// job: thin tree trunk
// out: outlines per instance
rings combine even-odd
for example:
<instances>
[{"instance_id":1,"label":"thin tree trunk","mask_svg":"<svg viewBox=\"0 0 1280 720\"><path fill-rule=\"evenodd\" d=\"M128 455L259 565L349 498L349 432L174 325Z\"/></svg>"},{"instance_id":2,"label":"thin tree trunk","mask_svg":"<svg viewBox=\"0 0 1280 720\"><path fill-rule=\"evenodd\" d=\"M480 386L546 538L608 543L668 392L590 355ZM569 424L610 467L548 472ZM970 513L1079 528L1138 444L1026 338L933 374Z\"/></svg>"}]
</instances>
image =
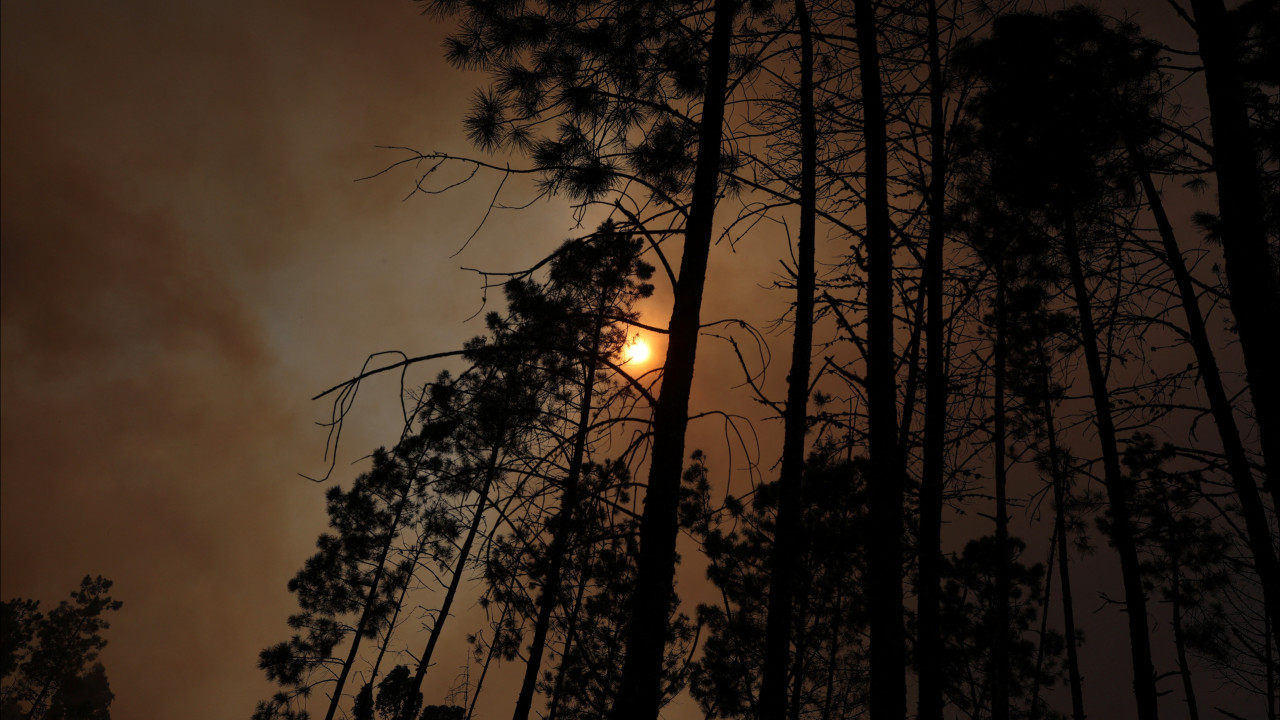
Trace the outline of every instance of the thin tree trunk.
<instances>
[{"instance_id":1,"label":"thin tree trunk","mask_svg":"<svg viewBox=\"0 0 1280 720\"><path fill-rule=\"evenodd\" d=\"M333 720L340 702L345 683L354 664L363 638L367 631L374 603L384 572L385 563L402 517L415 479L411 476L406 478L406 484L404 492L398 501L396 513L387 531L387 537L381 548L359 622L356 627L349 652L340 672L324 720Z\"/></svg>"},{"instance_id":2,"label":"thin tree trunk","mask_svg":"<svg viewBox=\"0 0 1280 720\"><path fill-rule=\"evenodd\" d=\"M1273 614L1280 611L1280 565L1275 554L1263 503L1244 449L1230 400L1222 383L1220 371L1210 342L1193 283L1162 202L1153 182L1145 156L1137 146L1130 142L1127 146L1158 227L1167 263L1174 277L1186 319L1188 337L1196 356L1200 374L1218 430L1227 464L1245 521L1247 538L1262 585L1265 604ZM1272 492L1280 490L1280 483L1271 483ZM1274 637L1280 644L1280 633Z\"/></svg>"},{"instance_id":3,"label":"thin tree trunk","mask_svg":"<svg viewBox=\"0 0 1280 720\"><path fill-rule=\"evenodd\" d=\"M1181 677L1190 720L1199 720L1198 706L1196 700L1190 667L1187 657L1185 634L1182 621L1181 604L1181 581L1179 568L1175 559L1172 581L1172 622L1179 672ZM1264 635L1264 643L1268 641Z\"/></svg>"},{"instance_id":4,"label":"thin tree trunk","mask_svg":"<svg viewBox=\"0 0 1280 720\"><path fill-rule=\"evenodd\" d=\"M479 678L466 715L466 720L473 720L474 713L478 702L483 684L492 661L495 655L495 644L491 641L489 647ZM510 610L510 606L504 603L503 613L500 617L498 627L503 625Z\"/></svg>"},{"instance_id":5,"label":"thin tree trunk","mask_svg":"<svg viewBox=\"0 0 1280 720\"><path fill-rule=\"evenodd\" d=\"M1042 340L1037 342L1043 368L1042 377L1043 406L1055 507L1055 521L1060 529L1056 539L1058 551L1058 566L1061 588L1063 616L1073 720L1085 720L1082 686L1070 576L1066 514L1067 495L1064 474L1058 446L1048 372L1049 367L1047 354Z\"/></svg>"},{"instance_id":6,"label":"thin tree trunk","mask_svg":"<svg viewBox=\"0 0 1280 720\"><path fill-rule=\"evenodd\" d=\"M594 330L569 467L553 537L548 553L550 560L542 590L539 611L530 648L524 677L512 720L527 720L531 710L543 654L554 608L558 603L561 589L564 561L569 549L569 537L572 530L581 482L581 475L590 423L604 320L598 320ZM602 293L596 316L603 318L607 299Z\"/></svg>"},{"instance_id":7,"label":"thin tree trunk","mask_svg":"<svg viewBox=\"0 0 1280 720\"><path fill-rule=\"evenodd\" d=\"M453 574L444 599L433 624L432 630L422 656L419 661L409 696L405 700L400 720L413 720L420 708L422 683L429 668L431 659L437 645L469 559L471 549L480 527L491 487L498 473L497 462L501 450L495 446L491 451L486 467L484 480L478 496L476 509L463 544L459 551Z\"/></svg>"},{"instance_id":8,"label":"thin tree trunk","mask_svg":"<svg viewBox=\"0 0 1280 720\"><path fill-rule=\"evenodd\" d=\"M1280 378L1273 368L1280 351L1275 329L1280 326L1280 280L1268 246L1265 227L1258 154L1249 122L1245 91L1237 65L1238 44L1232 32L1223 0L1191 0L1205 77L1213 138L1212 157L1218 184L1221 237L1232 311L1235 317L1265 460L1267 484L1276 504L1280 508Z\"/></svg>"},{"instance_id":9,"label":"thin tree trunk","mask_svg":"<svg viewBox=\"0 0 1280 720\"><path fill-rule=\"evenodd\" d=\"M664 650L673 598L679 500L689 403L700 324L700 313L714 223L733 24L740 0L716 0L707 64L706 88L700 120L698 150L679 278L675 291L662 384L653 419L653 441L649 477L640 525L640 554L625 646L626 650L619 691L609 714L611 720L656 720L661 703Z\"/></svg>"},{"instance_id":10,"label":"thin tree trunk","mask_svg":"<svg viewBox=\"0 0 1280 720\"><path fill-rule=\"evenodd\" d=\"M1031 701L1029 711L1031 720L1040 720L1040 697L1042 686L1041 677L1043 673L1043 664L1045 652L1044 640L1048 630L1049 609L1051 605L1052 585L1053 576L1052 569L1054 565L1057 548L1057 536L1066 530L1059 521L1055 523L1051 539L1049 556L1047 565L1049 569L1046 573L1041 611L1041 621L1033 681Z\"/></svg>"},{"instance_id":11,"label":"thin tree trunk","mask_svg":"<svg viewBox=\"0 0 1280 720\"><path fill-rule=\"evenodd\" d=\"M929 191L929 235L925 256L924 279L927 295L924 428L919 509L917 600L918 624L916 659L919 686L918 715L920 720L942 720L943 707L942 646L940 610L941 560L941 531L943 496L944 451L947 398L943 306L943 254L945 238L945 190L947 167L943 105L943 90L937 0L927 0L930 89L931 175Z\"/></svg>"},{"instance_id":12,"label":"thin tree trunk","mask_svg":"<svg viewBox=\"0 0 1280 720\"><path fill-rule=\"evenodd\" d=\"M375 683L379 674L381 663L385 656L395 630L399 615L403 607L404 600L408 589L414 577L412 570L406 577L404 582L401 586L400 594L387 627L386 633L381 644L366 685L371 686ZM416 569L419 560L425 548L425 536L422 543L420 543L415 551L411 567Z\"/></svg>"},{"instance_id":13,"label":"thin tree trunk","mask_svg":"<svg viewBox=\"0 0 1280 720\"><path fill-rule=\"evenodd\" d=\"M560 701L566 674L568 658L573 646L577 624L588 582L588 577L585 572L580 579L574 603L573 609L570 613L566 630L565 645L561 655L561 661L559 665L546 720L555 720L559 711Z\"/></svg>"},{"instance_id":14,"label":"thin tree trunk","mask_svg":"<svg viewBox=\"0 0 1280 720\"><path fill-rule=\"evenodd\" d=\"M1068 210L1064 230L1064 249L1070 272L1080 325L1081 343L1085 356L1103 459L1104 479L1112 525L1112 542L1120 557L1132 657L1133 680L1138 720L1158 720L1157 697L1149 637L1145 594L1143 590L1135 538L1130 516L1128 494L1121 468L1117 439L1108 396L1108 391L1098 348L1098 340L1091 312L1089 294L1085 282L1074 219Z\"/></svg>"},{"instance_id":15,"label":"thin tree trunk","mask_svg":"<svg viewBox=\"0 0 1280 720\"><path fill-rule=\"evenodd\" d=\"M996 261L996 331L994 355L994 428L993 437L995 461L994 473L995 489L995 530L997 549L994 608L996 634L991 651L992 671L992 720L1008 720L1010 685L1009 650L1010 620L1009 596L1010 592L1009 543L1007 503L1007 470L1006 451L1007 441L1005 395L1006 373L1006 301L1008 281L1002 253L998 253Z\"/></svg>"},{"instance_id":16,"label":"thin tree trunk","mask_svg":"<svg viewBox=\"0 0 1280 720\"><path fill-rule=\"evenodd\" d=\"M811 23L805 0L795 0L795 11L799 27L801 53L799 94L801 174L800 181L800 225L797 246L796 289L793 344L785 410L783 447L779 485L779 503L772 555L760 702L760 717L764 720L783 720L786 705L786 682L789 659L794 586L803 544L802 506L805 442L808 420L807 409L811 364L815 284L816 157L816 122L814 108L813 66L814 59Z\"/></svg>"},{"instance_id":17,"label":"thin tree trunk","mask_svg":"<svg viewBox=\"0 0 1280 720\"><path fill-rule=\"evenodd\" d=\"M910 338L904 351L902 363L906 373L903 383L902 402L902 412L898 422L898 433L897 446L899 453L899 466L906 468L907 454L913 435L912 428L917 398L917 387L923 373L920 362L922 338L927 322L926 302L928 294L926 284L922 281L917 288L914 304L911 309Z\"/></svg>"},{"instance_id":18,"label":"thin tree trunk","mask_svg":"<svg viewBox=\"0 0 1280 720\"><path fill-rule=\"evenodd\" d=\"M893 245L889 227L886 120L881 83L875 10L871 0L856 0L854 9L864 123L866 179L867 333L866 381L868 402L869 477L869 535L880 544L869 555L867 571L870 643L870 720L902 720L906 717L905 634L903 615L903 485L897 453L897 387L894 363L893 270Z\"/></svg>"}]
</instances>

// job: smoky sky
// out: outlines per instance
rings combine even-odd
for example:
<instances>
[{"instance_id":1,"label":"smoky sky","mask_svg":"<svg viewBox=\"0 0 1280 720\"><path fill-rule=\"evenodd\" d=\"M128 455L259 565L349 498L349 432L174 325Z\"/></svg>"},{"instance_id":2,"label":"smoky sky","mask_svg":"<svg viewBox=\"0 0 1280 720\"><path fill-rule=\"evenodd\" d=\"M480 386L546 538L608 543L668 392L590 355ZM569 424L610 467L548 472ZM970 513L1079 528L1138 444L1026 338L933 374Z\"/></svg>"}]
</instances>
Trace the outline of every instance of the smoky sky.
<instances>
[{"instance_id":1,"label":"smoky sky","mask_svg":"<svg viewBox=\"0 0 1280 720\"><path fill-rule=\"evenodd\" d=\"M324 435L312 425L328 409L307 398L353 371L368 352L402 346L452 346L478 299L473 280L432 271L448 254L424 228L455 238L474 220L464 199L453 199L459 215L444 217L424 204L403 203L404 186L353 183L393 159L376 144L457 142L454 118L434 110L466 98L465 77L437 72L439 34L407 3L70 3L5 3L3 17L3 594L58 602L86 573L107 575L124 607L114 620L104 658L116 697L115 717L245 717L268 688L255 666L257 649L279 639L292 601L284 587L323 525L321 490L297 475L323 472ZM396 412L385 402L351 425L344 464L373 448ZM417 322L428 303L438 327Z\"/></svg>"},{"instance_id":2,"label":"smoky sky","mask_svg":"<svg viewBox=\"0 0 1280 720\"><path fill-rule=\"evenodd\" d=\"M576 229L565 203L540 203L517 215L498 213L462 255L452 257L482 218L498 178L482 177L447 198L410 197L414 168L356 183L404 156L386 145L465 151L461 113L482 75L450 69L440 58L444 27L407 0L233 2L68 0L3 4L2 253L3 446L0 455L0 594L57 604L86 573L108 576L125 608L115 616L103 657L116 697L112 712L117 719L246 717L270 689L255 664L258 650L285 637L293 602L284 585L305 559L324 523L322 490L298 475L324 473L326 404L309 397L354 373L370 352L399 348L415 354L452 349L480 330L481 280L461 267L524 268ZM778 277L786 234L780 229L768 240L714 249L706 319L746 316L765 321L781 313L767 285ZM395 380L369 384L348 425L334 478L349 480L361 455L395 440L400 421ZM1107 658L1124 649L1102 635L1084 649L1096 664L1087 681L1118 689L1118 708L1091 707L1092 718L1123 717L1128 704L1124 673ZM724 424L702 423L709 442L738 448L721 461L721 473L759 461L761 476L769 474L776 442L768 438L730 439ZM736 382L700 370L694 407L720 406ZM729 350L710 341L699 366L737 364ZM681 569L682 590L695 597L698 568ZM662 291L646 311L664 323ZM832 236L826 253L839 254L848 241Z\"/></svg>"}]
</instances>

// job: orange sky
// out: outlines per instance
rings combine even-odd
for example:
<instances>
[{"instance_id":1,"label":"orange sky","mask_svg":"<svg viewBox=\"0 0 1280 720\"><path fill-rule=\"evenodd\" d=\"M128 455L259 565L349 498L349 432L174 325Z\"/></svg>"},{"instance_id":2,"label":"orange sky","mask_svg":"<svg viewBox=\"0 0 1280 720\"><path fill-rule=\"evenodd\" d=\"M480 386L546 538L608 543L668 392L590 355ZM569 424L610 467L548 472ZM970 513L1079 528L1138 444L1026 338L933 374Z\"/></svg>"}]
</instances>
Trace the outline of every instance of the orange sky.
<instances>
[{"instance_id":1,"label":"orange sky","mask_svg":"<svg viewBox=\"0 0 1280 720\"><path fill-rule=\"evenodd\" d=\"M324 524L321 490L296 474L322 472L323 434L313 425L329 408L307 398L350 373L374 349L448 349L479 328L460 324L480 305L476 281L446 259L480 218L468 197L456 194L445 203L402 202L409 176L356 184L394 157L377 144L460 144L456 114L438 112L465 99L469 81L438 63L439 32L407 2L76 3L3 4L3 595L58 601L87 573L109 576L125 608L115 617L104 659L117 699L112 711L117 719L246 717L268 688L255 666L258 649L283 638L293 602L285 587ZM385 431L395 417L394 386L372 386L347 437L343 464L390 440ZM557 240L568 224L549 209L524 214L522 225ZM514 263L532 255L515 247L487 257Z\"/></svg>"},{"instance_id":2,"label":"orange sky","mask_svg":"<svg viewBox=\"0 0 1280 720\"><path fill-rule=\"evenodd\" d=\"M355 183L400 157L378 144L465 151L460 110L482 77L449 69L439 58L442 28L407 0L230 2L148 0L35 2L5 1L2 6L3 310L3 446L0 455L0 595L58 602L88 573L109 576L125 608L115 616L103 657L116 698L116 720L245 718L270 689L256 667L257 650L286 637L285 618L295 607L284 585L305 559L324 523L322 490L298 475L323 473L325 404L308 398L355 372L368 352L397 348L416 354L453 349L482 327L462 322L480 308L479 281L461 264L501 270L524 268L575 231L566 206L547 202L520 213L499 213L462 255L449 259L479 222L497 179L482 177L460 193L403 201L414 175L408 171ZM768 247L716 248L706 319L745 314L761 324L777 313L765 303L784 248L775 238ZM359 470L347 466L379 444L393 442L398 428L394 381L368 384L347 429L336 477L345 481ZM734 378L702 372L694 404L708 407L726 398ZM723 362L728 353L706 342L708 362ZM780 345L774 348L774 381L784 374ZM1091 718L1123 717L1095 704ZM707 436L723 444L718 425Z\"/></svg>"}]
</instances>

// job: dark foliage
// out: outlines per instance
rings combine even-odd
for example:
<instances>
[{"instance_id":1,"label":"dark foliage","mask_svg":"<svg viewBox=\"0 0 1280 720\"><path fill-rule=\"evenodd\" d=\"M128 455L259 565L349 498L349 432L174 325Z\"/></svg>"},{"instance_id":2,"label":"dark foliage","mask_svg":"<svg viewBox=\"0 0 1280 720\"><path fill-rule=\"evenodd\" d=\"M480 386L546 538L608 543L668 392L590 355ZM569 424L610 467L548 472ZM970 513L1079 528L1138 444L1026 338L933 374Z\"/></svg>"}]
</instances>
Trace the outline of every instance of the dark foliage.
<instances>
[{"instance_id":1,"label":"dark foliage","mask_svg":"<svg viewBox=\"0 0 1280 720\"><path fill-rule=\"evenodd\" d=\"M37 602L18 598L0 603L0 658L4 659L0 679L0 716L7 720L108 720L113 697L103 665L97 661L99 653L108 643L100 634L111 626L104 615L121 609L122 603L107 595L113 583L101 577L86 576L70 602L64 600L46 615L41 613Z\"/></svg>"}]
</instances>

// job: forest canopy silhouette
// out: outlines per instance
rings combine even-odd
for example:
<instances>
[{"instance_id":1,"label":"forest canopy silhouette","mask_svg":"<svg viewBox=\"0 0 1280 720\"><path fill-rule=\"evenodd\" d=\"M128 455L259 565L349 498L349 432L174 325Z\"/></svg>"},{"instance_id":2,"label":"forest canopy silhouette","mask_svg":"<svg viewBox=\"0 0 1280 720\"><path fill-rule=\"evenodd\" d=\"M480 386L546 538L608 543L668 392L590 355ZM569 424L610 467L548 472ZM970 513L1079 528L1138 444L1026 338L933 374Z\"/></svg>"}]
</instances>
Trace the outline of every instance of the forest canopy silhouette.
<instances>
[{"instance_id":1,"label":"forest canopy silhouette","mask_svg":"<svg viewBox=\"0 0 1280 720\"><path fill-rule=\"evenodd\" d=\"M473 193L475 177L498 179L488 211L512 209L502 194L507 181L570 209L579 229L572 238L523 238L548 247L543 260L525 269L480 267L485 331L464 345L415 357L374 354L358 375L326 392L335 444L365 378L427 366L435 379L403 389L404 423L353 479L324 478L328 528L287 586L298 606L258 664L277 690L254 710L254 720L321 718L473 720L481 697L501 696L513 720L654 720L660 716L783 720L1108 717L1278 717L1280 622L1280 387L1274 370L1280 317L1280 8L1268 1L1174 0L1196 46L1177 48L1095 8L1032 12L1017 3L953 0L422 1L425 14L454 28L444 47L450 63L486 77L462 123L476 154L407 151L378 182L409 181L413 194ZM716 253L767 254L781 270L749 281L769 288L778 310L770 328L703 312L718 289ZM1079 654L1089 644L1106 644L1131 692L1105 694ZM697 395L706 376L730 377L740 398ZM441 647L467 638L465 671L441 661ZM436 696L427 676L449 674L454 691ZM655 351L647 361L628 352L641 336Z\"/></svg>"},{"instance_id":2,"label":"forest canopy silhouette","mask_svg":"<svg viewBox=\"0 0 1280 720\"><path fill-rule=\"evenodd\" d=\"M41 612L39 601L17 598L0 602L0 719L9 720L109 720L113 695L103 664L97 659L107 642L101 633L111 627L105 613L118 611L123 604L107 595L113 583L105 578L85 576L71 596L72 602L64 600L46 613Z\"/></svg>"}]
</instances>

